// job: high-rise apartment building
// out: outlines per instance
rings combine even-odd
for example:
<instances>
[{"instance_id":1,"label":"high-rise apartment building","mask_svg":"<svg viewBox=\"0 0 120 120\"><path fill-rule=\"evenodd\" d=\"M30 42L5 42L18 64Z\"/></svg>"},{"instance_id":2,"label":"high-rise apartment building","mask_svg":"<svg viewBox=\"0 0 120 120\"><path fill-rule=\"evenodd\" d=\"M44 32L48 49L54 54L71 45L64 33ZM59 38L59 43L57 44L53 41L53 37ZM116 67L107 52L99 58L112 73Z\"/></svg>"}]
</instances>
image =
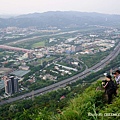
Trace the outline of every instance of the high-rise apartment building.
<instances>
[{"instance_id":1,"label":"high-rise apartment building","mask_svg":"<svg viewBox=\"0 0 120 120\"><path fill-rule=\"evenodd\" d=\"M9 95L11 95L19 91L18 82L18 78L13 77L15 76L9 76L11 77L7 77L4 79L5 87L5 93Z\"/></svg>"}]
</instances>

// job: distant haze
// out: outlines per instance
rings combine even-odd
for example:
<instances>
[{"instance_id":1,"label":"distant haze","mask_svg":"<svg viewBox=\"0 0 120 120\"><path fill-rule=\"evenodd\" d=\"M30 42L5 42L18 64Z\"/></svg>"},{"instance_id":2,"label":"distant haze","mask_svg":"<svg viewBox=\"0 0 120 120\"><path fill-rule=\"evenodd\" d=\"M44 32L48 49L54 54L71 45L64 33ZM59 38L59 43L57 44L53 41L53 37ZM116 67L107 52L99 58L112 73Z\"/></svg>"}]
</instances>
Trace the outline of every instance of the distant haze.
<instances>
[{"instance_id":1,"label":"distant haze","mask_svg":"<svg viewBox=\"0 0 120 120\"><path fill-rule=\"evenodd\" d=\"M97 12L101 13L116 14L120 14L120 0L0 0L0 15L8 14L10 15L21 14L25 14L37 12L42 13L42 12L51 11L73 11L90 12Z\"/></svg>"},{"instance_id":2,"label":"distant haze","mask_svg":"<svg viewBox=\"0 0 120 120\"><path fill-rule=\"evenodd\" d=\"M96 25L115 26L120 27L118 26L120 23L120 15L115 15L103 14L97 13L79 12L68 11L64 12L55 12L55 11L53 12L37 13L22 15L16 17L5 19L0 19L0 28L6 28L4 27L14 26L22 28L26 28L32 26L42 29L51 29L51 27L54 28L64 29L67 28L82 28L90 25Z\"/></svg>"}]
</instances>

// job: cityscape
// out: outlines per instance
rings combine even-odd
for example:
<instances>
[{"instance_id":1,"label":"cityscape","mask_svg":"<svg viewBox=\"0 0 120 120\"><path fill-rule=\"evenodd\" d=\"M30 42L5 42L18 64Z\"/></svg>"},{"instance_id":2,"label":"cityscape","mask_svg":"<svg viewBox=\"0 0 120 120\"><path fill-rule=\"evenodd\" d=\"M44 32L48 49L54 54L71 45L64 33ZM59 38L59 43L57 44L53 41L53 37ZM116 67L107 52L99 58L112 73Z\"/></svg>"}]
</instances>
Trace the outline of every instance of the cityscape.
<instances>
[{"instance_id":1,"label":"cityscape","mask_svg":"<svg viewBox=\"0 0 120 120\"><path fill-rule=\"evenodd\" d=\"M114 47L118 40L117 40L120 36L119 31L118 29L110 28L104 28L107 30L104 30L100 33L93 33L95 34L89 33L90 34L81 33L78 31L70 32L68 36L66 37L61 36L63 35L59 35L59 38L56 38L56 35L52 34L53 36L49 38L46 42L51 43L53 44L50 46L45 45L45 43L41 38L40 42L34 43L31 49L27 49L27 45L23 48L17 47L17 41L12 44L8 43L8 45L0 45L0 50L5 50L4 55L2 54L0 66L1 66L0 75L1 73L1 84L1 88L5 88L5 94L0 98L8 97L15 93L26 90L28 90L31 84L35 84L38 79L42 81L53 82L58 82L60 77L63 77L63 79L67 76L71 75L72 76L75 72L82 71L84 70L83 66L85 65L83 60L81 60L79 56L84 55L93 55L100 52L104 52L109 50ZM3 30L1 32L6 31L5 35L1 37L1 41L5 39L9 41L12 38L10 37L14 38L14 35L19 33L19 35L23 34L23 32L27 35L32 33L27 28L25 29L21 29L14 27L10 27ZM31 65L36 66L44 66L41 70L39 67L39 73L37 70L33 73L29 75L29 76L26 80L25 75L29 73L30 73L31 69ZM13 90L11 89L15 89L11 79L11 75L14 75L16 81L15 84L17 86L17 90ZM5 38L6 34L9 34L10 38ZM23 42L19 43L19 45L24 44L24 40ZM35 29L34 33L35 32L40 32ZM86 65L87 68L90 67ZM68 34L68 32L65 33ZM70 36L73 35L73 37ZM74 58L71 57L74 56ZM101 38L106 38L104 39ZM10 86L11 83L11 88ZM19 85L19 90L18 88Z\"/></svg>"},{"instance_id":2,"label":"cityscape","mask_svg":"<svg viewBox=\"0 0 120 120\"><path fill-rule=\"evenodd\" d=\"M0 9L0 120L94 120L120 120L120 111L119 107L120 101L120 31L120 2L115 0L114 3L112 0L100 1L91 0L89 1L75 1L71 0L67 1L59 0L58 1L38 0L35 1L31 0L20 1L14 0L13 1L1 0Z\"/></svg>"}]
</instances>

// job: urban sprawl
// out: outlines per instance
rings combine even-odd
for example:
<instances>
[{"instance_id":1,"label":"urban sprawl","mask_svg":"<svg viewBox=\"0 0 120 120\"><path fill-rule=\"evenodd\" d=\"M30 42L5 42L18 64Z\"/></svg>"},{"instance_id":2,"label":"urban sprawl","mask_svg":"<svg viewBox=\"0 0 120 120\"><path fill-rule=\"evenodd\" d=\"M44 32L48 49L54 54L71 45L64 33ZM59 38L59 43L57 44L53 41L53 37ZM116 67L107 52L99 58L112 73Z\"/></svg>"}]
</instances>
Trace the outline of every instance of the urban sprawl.
<instances>
[{"instance_id":1,"label":"urban sprawl","mask_svg":"<svg viewBox=\"0 0 120 120\"><path fill-rule=\"evenodd\" d=\"M88 55L95 55L96 53L105 52L115 47L118 41L117 39L120 38L120 32L118 29L110 28L99 26L93 26L96 28L101 28L102 30L98 32L97 31L91 32L81 32L77 30L73 31L63 32L59 29L54 28L50 30L40 30L34 27L26 28L8 27L0 30L0 43L1 41L0 50L0 80L0 89L5 91L0 97L3 99L17 93L20 94L24 91L34 90L40 88L44 87L48 85L64 79L75 74L75 73L80 72L90 67L84 64L84 62L81 56Z\"/></svg>"}]
</instances>

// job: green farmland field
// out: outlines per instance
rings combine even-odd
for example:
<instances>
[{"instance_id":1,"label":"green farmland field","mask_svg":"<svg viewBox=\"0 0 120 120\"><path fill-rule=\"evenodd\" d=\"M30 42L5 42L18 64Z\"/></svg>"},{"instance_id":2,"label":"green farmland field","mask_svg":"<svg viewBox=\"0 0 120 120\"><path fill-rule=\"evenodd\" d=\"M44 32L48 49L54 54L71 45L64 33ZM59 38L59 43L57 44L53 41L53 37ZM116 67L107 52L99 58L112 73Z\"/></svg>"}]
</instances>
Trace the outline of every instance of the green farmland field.
<instances>
[{"instance_id":1,"label":"green farmland field","mask_svg":"<svg viewBox=\"0 0 120 120\"><path fill-rule=\"evenodd\" d=\"M45 45L45 41L41 41L41 42L34 43L32 46L32 48L40 47L44 47Z\"/></svg>"}]
</instances>

